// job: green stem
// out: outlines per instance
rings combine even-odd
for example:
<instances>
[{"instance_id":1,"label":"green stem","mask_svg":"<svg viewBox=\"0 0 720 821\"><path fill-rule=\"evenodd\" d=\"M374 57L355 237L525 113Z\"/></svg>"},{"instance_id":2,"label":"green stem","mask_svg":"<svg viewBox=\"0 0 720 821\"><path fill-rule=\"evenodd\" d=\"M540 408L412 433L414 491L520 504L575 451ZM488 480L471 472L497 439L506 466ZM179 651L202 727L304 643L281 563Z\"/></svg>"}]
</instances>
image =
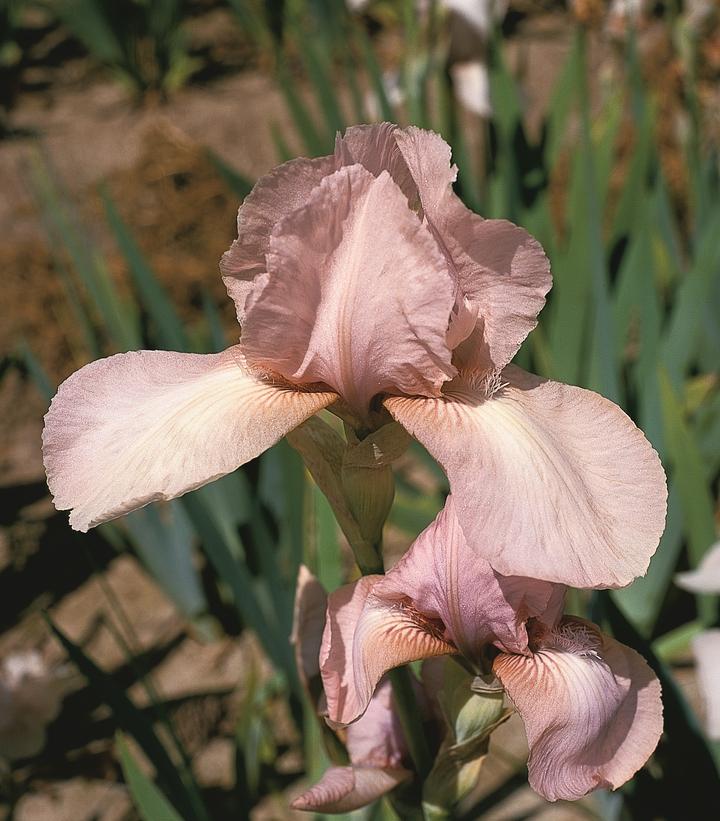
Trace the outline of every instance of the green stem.
<instances>
[{"instance_id":1,"label":"green stem","mask_svg":"<svg viewBox=\"0 0 720 821\"><path fill-rule=\"evenodd\" d=\"M354 556L362 575L384 574L384 564L383 564L381 543L372 544L372 543L365 541L350 543Z\"/></svg>"}]
</instances>

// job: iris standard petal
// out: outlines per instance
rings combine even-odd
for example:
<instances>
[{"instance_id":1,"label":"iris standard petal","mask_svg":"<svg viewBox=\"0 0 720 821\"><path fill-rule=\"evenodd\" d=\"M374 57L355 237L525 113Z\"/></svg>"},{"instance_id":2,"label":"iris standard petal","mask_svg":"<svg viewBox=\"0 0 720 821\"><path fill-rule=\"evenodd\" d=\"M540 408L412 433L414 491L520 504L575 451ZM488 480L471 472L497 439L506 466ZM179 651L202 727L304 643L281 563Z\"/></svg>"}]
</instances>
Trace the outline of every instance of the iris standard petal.
<instances>
[{"instance_id":1,"label":"iris standard petal","mask_svg":"<svg viewBox=\"0 0 720 821\"><path fill-rule=\"evenodd\" d=\"M320 660L329 718L333 724L349 724L364 713L382 676L388 671L407 662L455 652L455 648L442 638L434 625L409 602L401 601L389 603L373 597L372 588L383 576L365 576L353 584L344 586L329 596L327 618Z\"/></svg>"},{"instance_id":2,"label":"iris standard petal","mask_svg":"<svg viewBox=\"0 0 720 821\"><path fill-rule=\"evenodd\" d=\"M120 354L88 364L61 384L46 416L43 437L43 453L48 482L57 509L71 509L70 525L82 531L155 501L171 499L229 473L267 449L312 414L332 403L338 397L330 392L301 392L280 387L254 377L245 367L236 347L222 353L207 355L144 351Z\"/></svg>"},{"instance_id":3,"label":"iris standard petal","mask_svg":"<svg viewBox=\"0 0 720 821\"><path fill-rule=\"evenodd\" d=\"M549 262L539 243L523 229L505 220L486 220L467 209L451 188L458 170L451 162L451 149L438 134L415 127L396 132L396 140L418 188L422 211L452 263L452 270L462 294L477 314L476 331L456 350L455 361L459 368L472 368L485 371L501 369L510 361L527 335L537 325L537 316L545 303L545 297L552 284Z\"/></svg>"},{"instance_id":4,"label":"iris standard petal","mask_svg":"<svg viewBox=\"0 0 720 821\"><path fill-rule=\"evenodd\" d=\"M546 635L531 656L502 654L495 659L493 669L524 722L530 749L528 766L530 787L548 800L575 800L597 788L616 788L630 779L652 754L662 733L662 707L659 682L644 660L633 650L605 636L593 625L578 619L565 619L557 630Z\"/></svg>"},{"instance_id":5,"label":"iris standard petal","mask_svg":"<svg viewBox=\"0 0 720 821\"><path fill-rule=\"evenodd\" d=\"M393 789L412 775L409 771L402 769L383 769L372 767L345 767L329 767L318 783L292 801L291 808L299 810L328 813L344 813L358 809L371 803Z\"/></svg>"},{"instance_id":6,"label":"iris standard petal","mask_svg":"<svg viewBox=\"0 0 720 821\"><path fill-rule=\"evenodd\" d=\"M496 642L509 652L527 653L527 635L524 623L530 616L539 616L546 611L557 585L533 579L501 576L480 556L469 547L455 515L453 499L451 495L436 520L420 534L411 547L392 569L372 589L373 598L384 600L389 605L409 599L415 609L427 618L441 621L450 640L467 659L479 659L485 645ZM493 538L493 531L488 531L487 538Z\"/></svg>"},{"instance_id":7,"label":"iris standard petal","mask_svg":"<svg viewBox=\"0 0 720 821\"><path fill-rule=\"evenodd\" d=\"M387 171L406 197L411 208L419 207L418 189L397 143L396 136L400 129L394 124L385 122L380 124L352 126L347 129L344 134L336 139L335 158L338 167L360 164L377 178L383 171Z\"/></svg>"},{"instance_id":8,"label":"iris standard petal","mask_svg":"<svg viewBox=\"0 0 720 821\"><path fill-rule=\"evenodd\" d=\"M455 300L453 282L444 257L428 229L408 207L407 200L386 171L376 178L360 165L352 165L325 178L309 197L305 206L289 216L275 228L267 257L268 273L250 297L241 346L249 362L266 371L277 373L294 383L324 383L335 389L355 412L364 414L373 395L385 392L438 396L442 384L455 373L446 341L449 319Z\"/></svg>"},{"instance_id":9,"label":"iris standard petal","mask_svg":"<svg viewBox=\"0 0 720 821\"><path fill-rule=\"evenodd\" d=\"M441 398L389 397L383 402L394 418L424 445L445 469L455 502L455 511L468 543L501 574L549 580L581 588L622 587L645 572L664 527L667 494L665 476L658 457L642 433L619 407L593 392L536 377L510 365L495 384L455 379Z\"/></svg>"},{"instance_id":10,"label":"iris standard petal","mask_svg":"<svg viewBox=\"0 0 720 821\"><path fill-rule=\"evenodd\" d=\"M265 271L265 255L268 249L272 229L282 219L304 204L311 192L323 178L335 170L335 160L331 157L323 157L315 159L300 158L291 160L274 169L258 181L239 209L237 219L238 237L221 259L220 268L229 295L234 301L239 323L244 321L246 300L253 287L254 278Z\"/></svg>"}]
</instances>

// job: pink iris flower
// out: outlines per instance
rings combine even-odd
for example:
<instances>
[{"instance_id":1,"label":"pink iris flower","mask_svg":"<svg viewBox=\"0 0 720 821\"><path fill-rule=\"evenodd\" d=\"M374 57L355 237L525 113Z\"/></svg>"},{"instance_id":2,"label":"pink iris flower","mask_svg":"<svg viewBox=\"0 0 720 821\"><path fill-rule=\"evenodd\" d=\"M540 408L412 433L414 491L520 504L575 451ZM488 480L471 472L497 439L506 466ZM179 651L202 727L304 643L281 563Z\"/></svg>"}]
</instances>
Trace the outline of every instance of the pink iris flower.
<instances>
[{"instance_id":1,"label":"pink iris flower","mask_svg":"<svg viewBox=\"0 0 720 821\"><path fill-rule=\"evenodd\" d=\"M448 475L459 523L471 547L499 572L550 580L578 587L620 587L645 572L664 526L666 487L659 459L641 432L616 405L594 393L534 376L508 364L535 323L551 284L549 265L540 245L522 229L504 220L486 220L468 210L451 189L456 176L448 145L435 133L386 124L349 128L331 156L289 161L261 179L238 211L238 237L220 264L242 328L240 343L215 355L146 351L119 354L87 365L62 383L46 417L43 444L48 482L58 509L71 509L70 524L81 531L152 502L170 499L221 477L257 456L318 411L328 407L351 424L360 435L395 419L435 457ZM480 531L492 532L493 539L476 539Z\"/></svg>"},{"instance_id":2,"label":"pink iris flower","mask_svg":"<svg viewBox=\"0 0 720 821\"><path fill-rule=\"evenodd\" d=\"M371 803L412 777L410 755L400 723L392 703L392 689L388 679L382 679L370 699L362 717L345 729L340 731L350 759L349 764L331 766L317 783L293 800L292 808L316 812L333 813L348 812ZM327 596L322 586L306 567L302 566L298 577L293 634L298 672L319 715L327 709L320 679L319 656L327 605ZM426 700L418 686L418 703L425 705Z\"/></svg>"},{"instance_id":3,"label":"pink iris flower","mask_svg":"<svg viewBox=\"0 0 720 821\"><path fill-rule=\"evenodd\" d=\"M444 509L387 575L367 576L330 594L319 660L329 720L336 725L350 724L364 714L384 673L400 664L447 654L458 654L480 674L494 673L523 720L530 749L529 784L547 800L574 800L599 787L618 788L649 759L662 733L662 708L659 682L643 659L633 650L602 634L594 624L579 618L562 616L564 586L517 576L502 576L471 550L450 496Z\"/></svg>"}]
</instances>

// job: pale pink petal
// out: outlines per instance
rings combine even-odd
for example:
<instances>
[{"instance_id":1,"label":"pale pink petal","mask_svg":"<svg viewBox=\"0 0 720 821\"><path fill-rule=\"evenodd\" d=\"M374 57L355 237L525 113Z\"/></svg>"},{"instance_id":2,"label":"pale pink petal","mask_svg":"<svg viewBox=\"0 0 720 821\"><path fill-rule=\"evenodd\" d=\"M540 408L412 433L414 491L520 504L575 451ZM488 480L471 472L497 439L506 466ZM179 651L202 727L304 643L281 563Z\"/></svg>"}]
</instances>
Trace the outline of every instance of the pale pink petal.
<instances>
[{"instance_id":1,"label":"pale pink petal","mask_svg":"<svg viewBox=\"0 0 720 821\"><path fill-rule=\"evenodd\" d=\"M387 171L406 197L411 208L416 208L419 204L417 186L396 141L396 136L400 131L396 125L387 122L379 124L354 126L347 129L343 136L338 136L335 149L335 157L338 167L360 164L377 178L383 171Z\"/></svg>"},{"instance_id":2,"label":"pale pink petal","mask_svg":"<svg viewBox=\"0 0 720 821\"><path fill-rule=\"evenodd\" d=\"M717 542L707 550L697 568L693 570L676 574L675 583L680 587L693 593L720 594L720 542Z\"/></svg>"},{"instance_id":3,"label":"pale pink petal","mask_svg":"<svg viewBox=\"0 0 720 821\"><path fill-rule=\"evenodd\" d=\"M324 774L320 781L304 793L292 801L291 805L293 809L322 813L345 813L370 804L396 787L412 775L409 771L402 769L382 769L371 767L331 767Z\"/></svg>"},{"instance_id":4,"label":"pale pink petal","mask_svg":"<svg viewBox=\"0 0 720 821\"><path fill-rule=\"evenodd\" d=\"M295 598L294 613L291 641L294 647L296 664L301 679L316 705L319 699L320 651L325 623L327 595L322 585L304 564L299 567Z\"/></svg>"},{"instance_id":5,"label":"pale pink petal","mask_svg":"<svg viewBox=\"0 0 720 821\"><path fill-rule=\"evenodd\" d=\"M484 220L466 209L462 212L457 208L446 230L449 250L455 264L458 280L466 299L477 311L479 320L474 334L457 348L454 360L460 368L483 370L500 370L514 357L527 335L537 325L537 316L545 303L545 297L552 284L549 262L540 244L523 229L505 220Z\"/></svg>"},{"instance_id":6,"label":"pale pink petal","mask_svg":"<svg viewBox=\"0 0 720 821\"><path fill-rule=\"evenodd\" d=\"M238 237L221 259L220 268L228 293L235 303L238 320L242 323L244 319L246 299L253 287L254 278L265 271L265 256L268 250L272 229L279 221L296 209L304 205L311 192L324 177L335 170L335 161L331 156L314 159L299 158L289 161L274 169L258 181L239 209L237 219Z\"/></svg>"},{"instance_id":7,"label":"pale pink petal","mask_svg":"<svg viewBox=\"0 0 720 821\"><path fill-rule=\"evenodd\" d=\"M708 736L715 740L720 740L720 629L713 629L701 633L694 638L692 643L699 688L703 699L705 712L705 725Z\"/></svg>"},{"instance_id":8,"label":"pale pink petal","mask_svg":"<svg viewBox=\"0 0 720 821\"><path fill-rule=\"evenodd\" d=\"M352 765L400 769L408 758L408 749L399 719L393 705L393 696L391 682L386 678L380 682L363 715L356 721L348 726L346 732L346 745Z\"/></svg>"},{"instance_id":9,"label":"pale pink petal","mask_svg":"<svg viewBox=\"0 0 720 821\"><path fill-rule=\"evenodd\" d=\"M454 652L454 648L439 635L434 625L407 602L387 603L372 596L373 587L383 576L365 576L353 584L344 586L330 595L320 660L329 718L333 724L348 724L364 713L379 681L388 670L411 661Z\"/></svg>"},{"instance_id":10,"label":"pale pink petal","mask_svg":"<svg viewBox=\"0 0 720 821\"><path fill-rule=\"evenodd\" d=\"M88 364L61 384L44 421L43 448L48 483L58 510L71 509L70 525L81 531L155 501L171 499L223 476L264 451L312 414L333 402L336 394L303 392L277 387L253 377L243 365L236 347L219 354L203 355L148 351L120 354Z\"/></svg>"},{"instance_id":11,"label":"pale pink petal","mask_svg":"<svg viewBox=\"0 0 720 821\"><path fill-rule=\"evenodd\" d=\"M455 515L452 497L448 497L444 508L433 523L422 533L395 566L373 588L372 595L391 604L410 599L413 607L427 619L441 622L445 638L452 642L466 658L480 660L484 646L495 641L509 652L527 652L527 636L524 623L530 616L538 616L546 610L556 587L553 583L532 579L501 576L480 556L469 547Z\"/></svg>"},{"instance_id":12,"label":"pale pink petal","mask_svg":"<svg viewBox=\"0 0 720 821\"><path fill-rule=\"evenodd\" d=\"M249 362L298 384L323 383L333 387L358 414L364 414L371 398L382 391L438 396L442 384L455 373L445 341L454 300L454 284L443 255L427 228L410 209L403 194L386 171L376 178L360 165L353 165L325 178L309 197L306 204L275 228L267 257L268 273L249 299L241 345Z\"/></svg>"},{"instance_id":13,"label":"pale pink petal","mask_svg":"<svg viewBox=\"0 0 720 821\"><path fill-rule=\"evenodd\" d=\"M530 787L548 800L575 800L597 788L617 788L631 778L646 762L654 750L662 732L662 707L659 682L644 660L633 650L601 634L594 624L568 617L555 632L547 632L539 638L532 656L502 654L495 659L493 669L524 722L530 749L528 766Z\"/></svg>"},{"instance_id":14,"label":"pale pink petal","mask_svg":"<svg viewBox=\"0 0 720 821\"><path fill-rule=\"evenodd\" d=\"M666 480L658 456L633 422L615 404L592 392L542 379L509 365L502 373L502 384L454 380L441 399L390 397L383 402L393 416L428 449L443 467L449 479L458 519L470 546L502 574L554 581L580 588L622 587L645 572L663 531L666 507Z\"/></svg>"},{"instance_id":15,"label":"pale pink petal","mask_svg":"<svg viewBox=\"0 0 720 821\"><path fill-rule=\"evenodd\" d=\"M450 164L451 149L438 134L413 127L396 132L396 140L418 188L423 212L451 262L454 275L464 296L475 309L478 315L476 331L457 349L454 361L461 369L496 370L505 366L512 358L529 332L534 328L552 282L549 263L539 243L523 229L503 220L485 220L465 207L451 189L458 170Z\"/></svg>"}]
</instances>

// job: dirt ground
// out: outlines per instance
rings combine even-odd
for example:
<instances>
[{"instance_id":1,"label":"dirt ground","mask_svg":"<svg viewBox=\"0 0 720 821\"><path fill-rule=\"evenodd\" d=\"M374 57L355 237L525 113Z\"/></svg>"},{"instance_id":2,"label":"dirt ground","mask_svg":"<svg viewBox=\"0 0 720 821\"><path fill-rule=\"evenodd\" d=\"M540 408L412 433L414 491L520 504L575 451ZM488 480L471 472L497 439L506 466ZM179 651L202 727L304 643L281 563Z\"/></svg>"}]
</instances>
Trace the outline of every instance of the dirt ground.
<instances>
[{"instance_id":1,"label":"dirt ground","mask_svg":"<svg viewBox=\"0 0 720 821\"><path fill-rule=\"evenodd\" d=\"M271 78L236 54L226 19L217 10L194 23L194 36L210 40L237 70L188 87L160 106L137 108L122 87L82 57L67 62L20 95L11 117L16 136L0 142L0 226L3 285L0 351L9 355L21 338L28 342L53 381L62 379L86 361L79 327L63 310L56 249L49 246L29 184L32 165L43 154L80 215L87 242L97 244L107 256L111 273L122 285L122 260L103 229L97 185L104 180L154 268L190 323L206 290L218 306L230 340L234 334L233 313L217 272L217 261L234 237L237 202L204 153L206 145L252 181L277 163L270 130L273 124L293 143L290 118ZM131 557L114 555L99 538L71 533L47 497L39 445L45 402L28 379L13 371L0 382L0 640L0 656L20 646L38 648L50 665L66 664L60 647L49 638L39 610L47 608L56 622L107 670L116 670L140 704L144 700L142 688L125 668L125 655L108 625L118 622L86 552L123 607L132 626L136 649L148 655L158 691L179 703L174 714L182 734L187 737L201 783L221 793L232 786L232 733L249 670L265 668L261 653L250 635L207 643L195 636L171 604ZM120 778L107 711L94 701L79 676L70 675L65 709L52 728L46 752L13 775L17 821L128 821L137 817ZM513 47L512 59L523 67L531 122L546 103L553 80L569 48L569 31L565 19L552 15L536 20ZM487 772L488 785L501 782L525 756L522 733L513 721L499 735ZM519 813L554 821L588 816L566 807L547 808L529 789L518 796L511 810L502 806L486 819L500 821ZM257 820L291 818L284 799L269 799L256 811ZM600 74L608 55L598 47L592 54ZM300 771L300 762L290 753L284 765L289 773ZM79 727L67 724L79 712L84 718Z\"/></svg>"}]
</instances>

